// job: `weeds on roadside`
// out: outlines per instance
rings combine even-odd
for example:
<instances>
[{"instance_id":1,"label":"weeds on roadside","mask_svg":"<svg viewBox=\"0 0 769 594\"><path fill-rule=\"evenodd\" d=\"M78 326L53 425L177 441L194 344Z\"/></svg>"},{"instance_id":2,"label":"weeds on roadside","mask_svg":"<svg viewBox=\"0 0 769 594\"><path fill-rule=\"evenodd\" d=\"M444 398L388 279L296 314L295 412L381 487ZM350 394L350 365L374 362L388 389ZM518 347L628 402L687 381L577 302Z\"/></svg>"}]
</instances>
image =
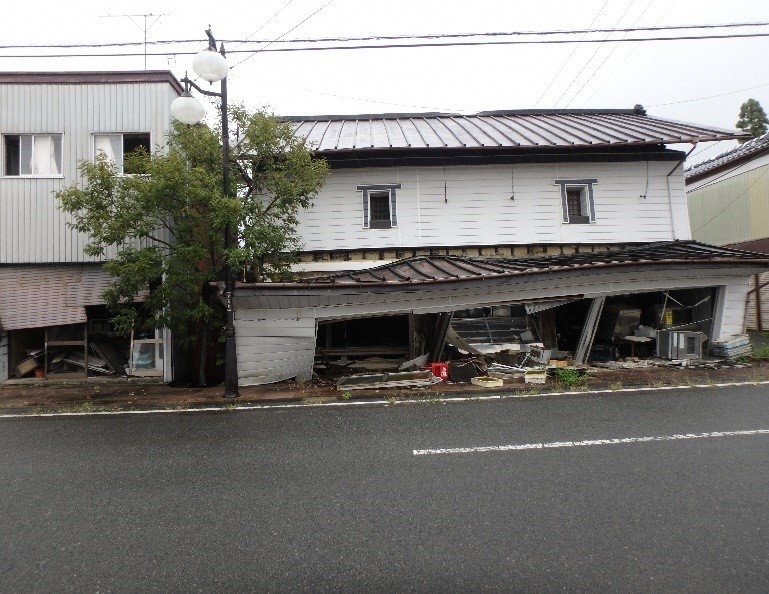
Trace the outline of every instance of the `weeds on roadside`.
<instances>
[{"instance_id":1,"label":"weeds on roadside","mask_svg":"<svg viewBox=\"0 0 769 594\"><path fill-rule=\"evenodd\" d=\"M557 368L552 371L554 376L558 382L567 386L570 388L585 388L588 382L588 377L575 369L567 368Z\"/></svg>"}]
</instances>

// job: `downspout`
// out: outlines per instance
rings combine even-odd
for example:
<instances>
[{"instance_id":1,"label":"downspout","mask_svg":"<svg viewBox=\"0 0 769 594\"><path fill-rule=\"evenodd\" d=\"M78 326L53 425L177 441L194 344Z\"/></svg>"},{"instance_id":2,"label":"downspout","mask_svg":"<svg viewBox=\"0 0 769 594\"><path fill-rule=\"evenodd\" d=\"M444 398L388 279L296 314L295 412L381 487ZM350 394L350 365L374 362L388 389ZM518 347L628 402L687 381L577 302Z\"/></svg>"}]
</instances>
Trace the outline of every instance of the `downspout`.
<instances>
[{"instance_id":1,"label":"downspout","mask_svg":"<svg viewBox=\"0 0 769 594\"><path fill-rule=\"evenodd\" d=\"M671 187L670 180L671 175L682 165L695 149L698 143L699 139L696 137L692 139L692 147L681 160L677 162L675 166L669 172L666 177L668 200L670 215L672 236L673 240L678 240L677 235L675 222Z\"/></svg>"}]
</instances>

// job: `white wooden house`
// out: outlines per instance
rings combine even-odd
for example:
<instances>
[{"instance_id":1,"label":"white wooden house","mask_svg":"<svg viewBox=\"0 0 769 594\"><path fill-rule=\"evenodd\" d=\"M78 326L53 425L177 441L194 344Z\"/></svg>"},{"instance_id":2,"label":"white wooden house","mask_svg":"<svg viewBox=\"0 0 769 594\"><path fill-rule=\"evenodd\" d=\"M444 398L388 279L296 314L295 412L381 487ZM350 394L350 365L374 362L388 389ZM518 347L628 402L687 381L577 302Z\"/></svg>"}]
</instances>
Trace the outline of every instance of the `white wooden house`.
<instances>
[{"instance_id":1,"label":"white wooden house","mask_svg":"<svg viewBox=\"0 0 769 594\"><path fill-rule=\"evenodd\" d=\"M331 166L330 178L300 219L299 231L304 247L297 269L308 276L298 283L240 284L235 295L239 376L242 384L258 384L290 378L309 380L320 342L335 338L329 323L366 318L370 321L362 333L373 332L376 317L393 327L407 318L406 343L412 356L422 317L476 308L525 305L533 312L545 303L581 302L597 324L604 301L620 295L631 301L644 293L671 296L671 291L688 292L694 303L709 302L706 320L696 320L714 340L742 332L748 275L767 265L768 259L691 244L683 177L684 153L665 146L740 137L737 132L675 122L649 116L640 105L631 110L543 110L487 112L469 116L445 114L394 114L287 118ZM590 337L579 339L582 359L588 354Z\"/></svg>"},{"instance_id":2,"label":"white wooden house","mask_svg":"<svg viewBox=\"0 0 769 594\"><path fill-rule=\"evenodd\" d=\"M138 72L0 72L0 283L0 382L11 375L28 350L60 337L66 342L87 342L89 333L107 331L102 321L94 318L101 300L99 296L110 281L99 260L85 255L83 250L88 238L69 228L67 216L59 208L54 194L79 180L78 163L104 151L121 169L124 155L140 145L150 151L164 145L170 124L170 104L183 90L170 71L143 71ZM165 351L157 365L164 369L165 378L170 379L169 349L157 346L157 352ZM153 339L167 344L168 336ZM62 335L74 332L76 337Z\"/></svg>"}]
</instances>

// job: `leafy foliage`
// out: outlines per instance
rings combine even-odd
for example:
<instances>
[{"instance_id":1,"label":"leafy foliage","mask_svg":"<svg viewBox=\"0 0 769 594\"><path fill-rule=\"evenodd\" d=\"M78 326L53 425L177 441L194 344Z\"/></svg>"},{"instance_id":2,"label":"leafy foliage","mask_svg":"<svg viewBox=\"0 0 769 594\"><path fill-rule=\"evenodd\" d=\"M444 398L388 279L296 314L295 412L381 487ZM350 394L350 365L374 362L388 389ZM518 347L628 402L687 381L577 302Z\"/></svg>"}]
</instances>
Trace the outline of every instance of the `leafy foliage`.
<instances>
[{"instance_id":1,"label":"leafy foliage","mask_svg":"<svg viewBox=\"0 0 769 594\"><path fill-rule=\"evenodd\" d=\"M126 156L125 169L145 173L121 176L104 155L79 165L82 182L57 193L62 209L72 216L71 226L89 236L86 254L108 260L105 267L115 279L105 295L118 329L167 327L180 334L205 335L206 326L221 314L214 306L209 283L220 278L225 257L234 270L251 270L256 281L284 277L300 245L296 232L299 209L306 207L325 181L328 169L324 161L315 159L302 140L294 138L289 126L262 112L250 113L239 107L233 110L230 126L239 130L237 145L231 146L231 183L227 195L223 192L221 150L218 132L203 125L188 126L174 122L166 149L150 155L140 151ZM229 222L237 239L230 250L225 251L224 232ZM134 305L137 295L145 296L141 316Z\"/></svg>"},{"instance_id":2,"label":"leafy foliage","mask_svg":"<svg viewBox=\"0 0 769 594\"><path fill-rule=\"evenodd\" d=\"M758 101L750 98L740 106L739 118L736 124L737 128L751 134L755 138L761 136L767 132L767 127L769 124L769 119ZM747 140L742 140L739 142L744 142Z\"/></svg>"}]
</instances>

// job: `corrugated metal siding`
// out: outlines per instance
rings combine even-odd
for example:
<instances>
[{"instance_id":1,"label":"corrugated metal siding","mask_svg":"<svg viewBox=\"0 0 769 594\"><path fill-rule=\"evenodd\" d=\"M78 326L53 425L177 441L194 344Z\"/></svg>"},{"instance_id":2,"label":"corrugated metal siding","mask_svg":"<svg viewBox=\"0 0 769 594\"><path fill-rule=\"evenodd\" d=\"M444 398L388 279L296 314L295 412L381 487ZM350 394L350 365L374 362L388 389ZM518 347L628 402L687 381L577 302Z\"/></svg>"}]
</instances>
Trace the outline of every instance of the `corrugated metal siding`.
<instances>
[{"instance_id":1,"label":"corrugated metal siding","mask_svg":"<svg viewBox=\"0 0 769 594\"><path fill-rule=\"evenodd\" d=\"M769 236L769 164L688 192L687 197L689 215L692 237L696 240L715 245L723 245L759 239Z\"/></svg>"},{"instance_id":2,"label":"corrugated metal siding","mask_svg":"<svg viewBox=\"0 0 769 594\"><path fill-rule=\"evenodd\" d=\"M59 210L54 193L78 181L77 163L92 158L92 134L107 132L150 132L153 145L163 145L170 124L170 104L176 95L171 85L160 83L131 84L75 85L70 84L40 85L0 84L0 134L17 133L63 133L63 176L59 178L34 178L0 177L0 263L86 262L95 260L82 254L88 238L67 228L68 218ZM4 173L4 146L0 142L0 173Z\"/></svg>"},{"instance_id":3,"label":"corrugated metal siding","mask_svg":"<svg viewBox=\"0 0 769 594\"><path fill-rule=\"evenodd\" d=\"M236 341L239 384L244 385L260 385L295 378L299 381L311 381L315 353L316 327L315 319L310 316L297 316L292 312L283 311L276 316L274 311L240 310L236 312Z\"/></svg>"},{"instance_id":4,"label":"corrugated metal siding","mask_svg":"<svg viewBox=\"0 0 769 594\"><path fill-rule=\"evenodd\" d=\"M513 244L642 242L689 238L683 182L680 174L671 176L671 191L675 216L681 219L674 237L668 197L667 176L671 167L669 162L629 163L608 162L591 164L579 163L428 167L405 167L333 170L311 207L301 212L298 232L306 251L367 248ZM400 183L402 187L397 192L397 227L389 229L366 229L363 225L361 193L355 190L358 185ZM554 184L555 179L580 179L597 178L594 188L596 223L587 225L562 224L560 187Z\"/></svg>"},{"instance_id":5,"label":"corrugated metal siding","mask_svg":"<svg viewBox=\"0 0 769 594\"><path fill-rule=\"evenodd\" d=\"M0 267L0 325L5 331L29 328L36 328L86 322L85 306L104 303L100 296L110 285L111 277L98 265L51 266L28 267Z\"/></svg>"}]
</instances>

